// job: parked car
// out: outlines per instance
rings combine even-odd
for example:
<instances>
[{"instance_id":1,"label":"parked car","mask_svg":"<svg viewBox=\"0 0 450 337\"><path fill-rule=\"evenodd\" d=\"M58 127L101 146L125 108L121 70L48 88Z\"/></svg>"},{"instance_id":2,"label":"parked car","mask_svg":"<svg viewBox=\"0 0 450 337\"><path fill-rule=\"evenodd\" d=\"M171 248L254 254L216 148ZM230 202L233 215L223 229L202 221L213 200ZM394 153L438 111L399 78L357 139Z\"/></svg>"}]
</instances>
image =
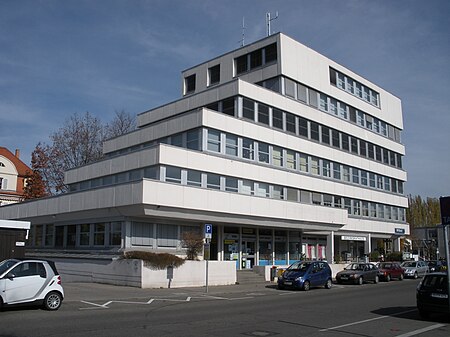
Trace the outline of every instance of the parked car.
<instances>
[{"instance_id":1,"label":"parked car","mask_svg":"<svg viewBox=\"0 0 450 337\"><path fill-rule=\"evenodd\" d=\"M416 279L425 275L429 271L428 268L427 264L423 261L406 261L401 264L401 265L404 270L404 276L407 277L411 277L415 279Z\"/></svg>"},{"instance_id":2,"label":"parked car","mask_svg":"<svg viewBox=\"0 0 450 337\"><path fill-rule=\"evenodd\" d=\"M384 281L388 282L392 279L404 280L404 271L400 264L396 262L382 262L377 264L377 266L379 273L378 273L380 280L384 280Z\"/></svg>"},{"instance_id":3,"label":"parked car","mask_svg":"<svg viewBox=\"0 0 450 337\"><path fill-rule=\"evenodd\" d=\"M323 261L297 261L288 267L278 279L278 289L290 288L301 289L307 291L312 287L316 287L323 286L328 289L332 287L332 276L331 269L327 262Z\"/></svg>"},{"instance_id":4,"label":"parked car","mask_svg":"<svg viewBox=\"0 0 450 337\"><path fill-rule=\"evenodd\" d=\"M445 271L446 269L446 261L440 260L436 260L432 261L428 261L427 263L429 270L429 272L434 272Z\"/></svg>"},{"instance_id":5,"label":"parked car","mask_svg":"<svg viewBox=\"0 0 450 337\"><path fill-rule=\"evenodd\" d=\"M4 305L29 304L39 304L48 310L56 310L60 308L64 297L64 291L61 283L61 279L54 263L49 261L30 259L18 260L20 259L9 259L0 262L0 308Z\"/></svg>"},{"instance_id":6,"label":"parked car","mask_svg":"<svg viewBox=\"0 0 450 337\"><path fill-rule=\"evenodd\" d=\"M379 280L378 269L374 264L370 263L352 263L347 266L341 271L336 274L336 280L339 284L344 283L352 283L361 285L365 282L371 281L378 284Z\"/></svg>"},{"instance_id":7,"label":"parked car","mask_svg":"<svg viewBox=\"0 0 450 337\"><path fill-rule=\"evenodd\" d=\"M448 286L447 273L442 272L428 273L421 281L417 287L416 296L417 307L422 318L428 318L430 313L446 313L450 314L450 311L448 303L448 299L449 295Z\"/></svg>"}]
</instances>

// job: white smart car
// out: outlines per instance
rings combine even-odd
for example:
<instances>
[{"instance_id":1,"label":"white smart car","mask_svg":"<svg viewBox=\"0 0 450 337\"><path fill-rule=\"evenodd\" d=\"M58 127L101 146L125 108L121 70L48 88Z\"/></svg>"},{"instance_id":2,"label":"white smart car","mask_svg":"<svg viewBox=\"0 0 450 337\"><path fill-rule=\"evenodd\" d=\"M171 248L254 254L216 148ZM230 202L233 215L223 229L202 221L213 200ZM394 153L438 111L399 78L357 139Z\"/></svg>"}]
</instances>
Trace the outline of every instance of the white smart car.
<instances>
[{"instance_id":1,"label":"white smart car","mask_svg":"<svg viewBox=\"0 0 450 337\"><path fill-rule=\"evenodd\" d=\"M55 264L51 261L32 259L9 259L0 262L0 307L4 305L11 305L28 303L30 304L34 303L42 305L46 310L57 310L61 305L64 298L64 291L61 282L60 276L56 269Z\"/></svg>"}]
</instances>

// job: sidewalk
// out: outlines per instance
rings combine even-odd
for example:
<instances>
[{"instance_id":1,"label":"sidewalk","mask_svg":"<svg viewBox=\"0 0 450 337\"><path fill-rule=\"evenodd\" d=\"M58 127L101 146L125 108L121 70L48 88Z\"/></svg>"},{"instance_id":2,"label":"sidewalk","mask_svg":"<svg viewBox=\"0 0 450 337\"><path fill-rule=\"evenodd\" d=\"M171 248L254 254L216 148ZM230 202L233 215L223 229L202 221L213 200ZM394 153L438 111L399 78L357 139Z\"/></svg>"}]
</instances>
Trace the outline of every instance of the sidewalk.
<instances>
[{"instance_id":1,"label":"sidewalk","mask_svg":"<svg viewBox=\"0 0 450 337\"><path fill-rule=\"evenodd\" d=\"M211 295L241 293L260 291L267 289L275 289L275 284L270 282L251 284L241 284L221 286L209 286L206 293L206 287L169 288L144 289L133 287L121 286L117 286L106 284L92 283L68 282L63 284L65 295L64 301L90 301L115 300L135 298L142 298L161 297L176 296L181 294L188 295L202 295L207 294Z\"/></svg>"}]
</instances>

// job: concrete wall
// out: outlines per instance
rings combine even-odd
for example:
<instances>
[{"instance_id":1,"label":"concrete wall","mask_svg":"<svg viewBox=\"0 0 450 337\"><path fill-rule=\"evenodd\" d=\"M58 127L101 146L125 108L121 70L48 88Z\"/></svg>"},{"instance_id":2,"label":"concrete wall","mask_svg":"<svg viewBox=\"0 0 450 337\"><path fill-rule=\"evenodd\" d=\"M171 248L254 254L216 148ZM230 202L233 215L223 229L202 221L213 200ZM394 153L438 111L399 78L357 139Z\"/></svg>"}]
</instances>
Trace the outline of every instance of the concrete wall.
<instances>
[{"instance_id":1,"label":"concrete wall","mask_svg":"<svg viewBox=\"0 0 450 337\"><path fill-rule=\"evenodd\" d=\"M206 261L186 261L183 265L178 268L173 269L173 276L166 270L152 270L140 260L111 260L89 259L53 259L61 276L63 284L66 282L89 282L146 288L190 287L205 286L206 278ZM235 284L236 280L236 270L234 261L208 261L208 285L228 285Z\"/></svg>"}]
</instances>

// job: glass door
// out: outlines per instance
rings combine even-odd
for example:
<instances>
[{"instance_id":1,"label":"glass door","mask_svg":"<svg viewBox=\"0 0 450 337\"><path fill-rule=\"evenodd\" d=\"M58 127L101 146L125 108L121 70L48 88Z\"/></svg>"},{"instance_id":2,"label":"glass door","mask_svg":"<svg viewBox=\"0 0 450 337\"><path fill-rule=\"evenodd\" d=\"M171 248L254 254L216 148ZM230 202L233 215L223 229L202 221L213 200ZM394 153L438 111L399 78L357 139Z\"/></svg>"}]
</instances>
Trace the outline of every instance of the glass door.
<instances>
[{"instance_id":1,"label":"glass door","mask_svg":"<svg viewBox=\"0 0 450 337\"><path fill-rule=\"evenodd\" d=\"M254 240L248 240L248 239L242 241L242 258L241 265L242 269L250 269L254 266L255 260L255 253L256 241Z\"/></svg>"}]
</instances>

